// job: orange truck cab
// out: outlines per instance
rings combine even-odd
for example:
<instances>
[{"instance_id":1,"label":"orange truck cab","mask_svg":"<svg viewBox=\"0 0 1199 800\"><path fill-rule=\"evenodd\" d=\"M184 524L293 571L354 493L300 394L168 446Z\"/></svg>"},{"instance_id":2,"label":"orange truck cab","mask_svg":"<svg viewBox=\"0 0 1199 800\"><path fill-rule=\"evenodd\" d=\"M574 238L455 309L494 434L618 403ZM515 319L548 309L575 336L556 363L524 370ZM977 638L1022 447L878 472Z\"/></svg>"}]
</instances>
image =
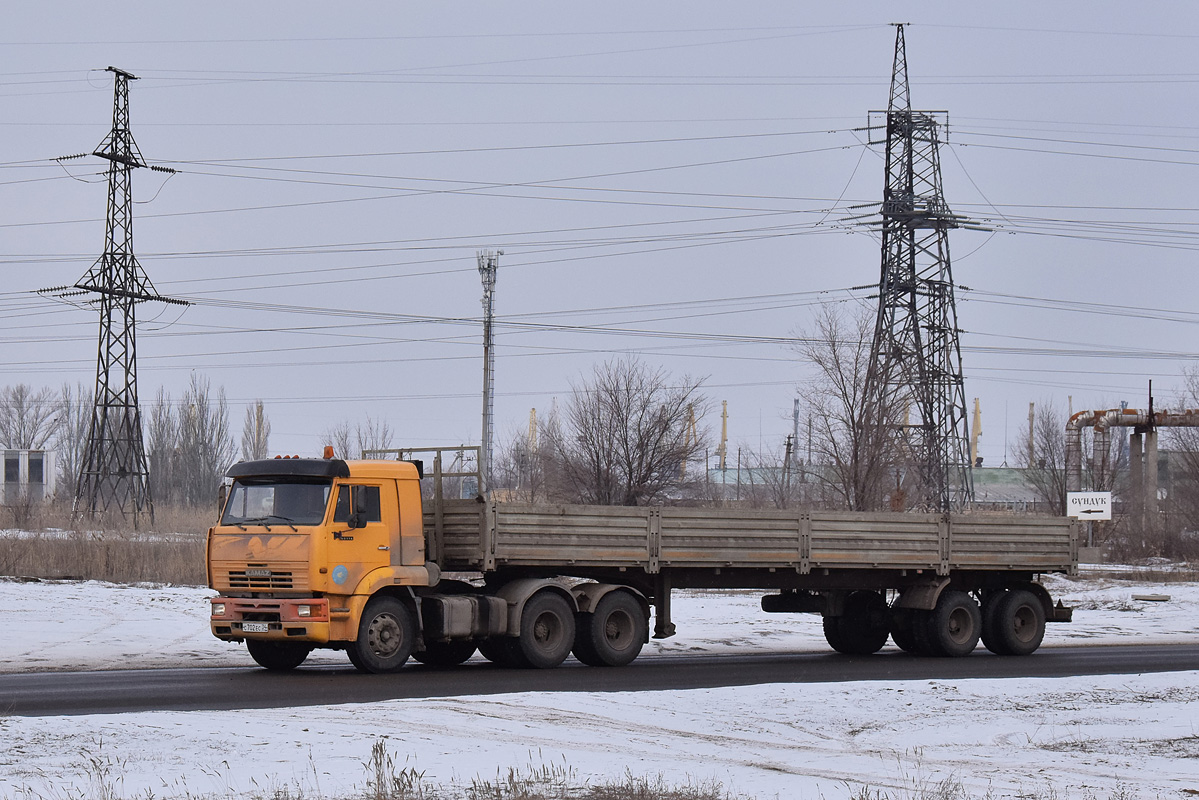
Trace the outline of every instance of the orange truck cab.
<instances>
[{"instance_id":1,"label":"orange truck cab","mask_svg":"<svg viewBox=\"0 0 1199 800\"><path fill-rule=\"evenodd\" d=\"M254 658L269 669L300 663L314 646L347 648L357 641L364 607L373 599L404 607L369 632L377 640L394 641L415 637L414 620L399 618L414 605L414 587L428 587L439 582L439 568L425 561L418 465L409 462L347 461L337 459L279 458L236 463L226 475L233 479L217 525L208 534L208 580L219 596L212 599L211 630L218 639L247 642ZM396 654L408 647L399 643Z\"/></svg>"}]
</instances>

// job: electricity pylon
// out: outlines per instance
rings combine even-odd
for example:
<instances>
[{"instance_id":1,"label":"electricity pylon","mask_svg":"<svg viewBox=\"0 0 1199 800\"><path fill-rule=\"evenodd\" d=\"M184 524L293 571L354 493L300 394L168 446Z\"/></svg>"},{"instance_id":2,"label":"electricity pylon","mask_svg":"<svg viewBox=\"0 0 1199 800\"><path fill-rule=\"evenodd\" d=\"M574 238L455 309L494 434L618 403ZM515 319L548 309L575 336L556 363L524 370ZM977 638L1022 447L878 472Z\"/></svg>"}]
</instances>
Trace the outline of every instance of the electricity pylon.
<instances>
[{"instance_id":1,"label":"electricity pylon","mask_svg":"<svg viewBox=\"0 0 1199 800\"><path fill-rule=\"evenodd\" d=\"M136 384L136 304L149 301L186 305L185 301L173 300L159 295L135 256L133 246L131 176L133 169L147 166L130 132L128 81L137 77L110 65L115 81L112 131L92 153L109 161L105 246L102 255L74 286L45 290L62 296L95 293L100 319L95 402L75 496L75 509L92 515L115 510L138 525L141 517L154 518Z\"/></svg>"},{"instance_id":2,"label":"electricity pylon","mask_svg":"<svg viewBox=\"0 0 1199 800\"><path fill-rule=\"evenodd\" d=\"M903 24L898 24L889 102L886 114L886 180L882 205L882 259L878 307L867 381L867 396L884 408L908 408L909 420L903 427L903 455L909 469L907 484L913 488L910 505L928 511L960 510L974 498L966 410L954 291L947 232L969 221L952 213L943 198L939 153L941 128L947 125L947 112L915 111L911 109Z\"/></svg>"}]
</instances>

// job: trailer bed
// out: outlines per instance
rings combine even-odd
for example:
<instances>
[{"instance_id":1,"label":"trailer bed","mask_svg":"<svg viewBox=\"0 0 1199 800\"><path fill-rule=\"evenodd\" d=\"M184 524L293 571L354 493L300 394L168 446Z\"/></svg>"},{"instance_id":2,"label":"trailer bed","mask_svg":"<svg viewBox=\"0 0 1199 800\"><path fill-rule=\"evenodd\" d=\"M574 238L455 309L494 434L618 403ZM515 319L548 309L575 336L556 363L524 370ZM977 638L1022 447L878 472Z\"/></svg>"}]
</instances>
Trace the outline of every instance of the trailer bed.
<instances>
[{"instance_id":1,"label":"trailer bed","mask_svg":"<svg viewBox=\"0 0 1199 800\"><path fill-rule=\"evenodd\" d=\"M424 515L430 557L446 571L491 571L508 568L560 568L563 574L586 569L632 570L652 574L675 569L716 569L785 570L800 574L850 569L921 570L944 576L959 570L1077 573L1079 530L1069 518L1024 515L815 512L705 508L542 505L448 500Z\"/></svg>"}]
</instances>

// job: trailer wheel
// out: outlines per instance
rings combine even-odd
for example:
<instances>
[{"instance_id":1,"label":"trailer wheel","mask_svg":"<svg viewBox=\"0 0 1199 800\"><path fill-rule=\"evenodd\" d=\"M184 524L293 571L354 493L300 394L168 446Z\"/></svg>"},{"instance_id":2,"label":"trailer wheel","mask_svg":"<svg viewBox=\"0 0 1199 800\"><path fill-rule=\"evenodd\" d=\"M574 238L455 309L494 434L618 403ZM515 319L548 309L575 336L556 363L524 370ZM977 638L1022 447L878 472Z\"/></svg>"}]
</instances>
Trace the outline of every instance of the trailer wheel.
<instances>
[{"instance_id":1,"label":"trailer wheel","mask_svg":"<svg viewBox=\"0 0 1199 800\"><path fill-rule=\"evenodd\" d=\"M890 631L888 607L882 595L874 591L861 590L853 592L846 598L843 615L824 617L823 624L826 640L833 649L844 654L855 655L867 655L877 652L885 645Z\"/></svg>"},{"instance_id":2,"label":"trailer wheel","mask_svg":"<svg viewBox=\"0 0 1199 800\"><path fill-rule=\"evenodd\" d=\"M476 652L476 643L471 640L457 640L446 642L426 642L424 651L415 651L411 656L418 662L434 667L450 667L458 665L468 660Z\"/></svg>"},{"instance_id":3,"label":"trailer wheel","mask_svg":"<svg viewBox=\"0 0 1199 800\"><path fill-rule=\"evenodd\" d=\"M998 631L999 627L997 613L999 602L1007 594L1007 590L1003 589L988 593L984 596L981 608L982 618L982 625L981 640L985 648L994 654L1007 655L998 639Z\"/></svg>"},{"instance_id":4,"label":"trailer wheel","mask_svg":"<svg viewBox=\"0 0 1199 800\"><path fill-rule=\"evenodd\" d=\"M250 639L246 641L248 652L257 664L271 671L283 672L293 670L305 661L312 648L299 642L280 642Z\"/></svg>"},{"instance_id":5,"label":"trailer wheel","mask_svg":"<svg viewBox=\"0 0 1199 800\"><path fill-rule=\"evenodd\" d=\"M935 656L958 657L966 656L974 650L978 643L982 626L982 616L978 605L968 593L958 590L950 590L942 593L929 619L928 636L932 651Z\"/></svg>"},{"instance_id":6,"label":"trailer wheel","mask_svg":"<svg viewBox=\"0 0 1199 800\"><path fill-rule=\"evenodd\" d=\"M1021 589L1016 589L1008 592L997 602L995 610L995 643L998 649L994 652L1003 655L1030 655L1041 645L1045 631L1045 611L1039 599L1031 592Z\"/></svg>"},{"instance_id":7,"label":"trailer wheel","mask_svg":"<svg viewBox=\"0 0 1199 800\"><path fill-rule=\"evenodd\" d=\"M562 663L570 651L575 639L575 626L574 611L562 596L553 591L540 591L527 601L522 612L518 642L519 653L528 667L542 669L555 667Z\"/></svg>"},{"instance_id":8,"label":"trailer wheel","mask_svg":"<svg viewBox=\"0 0 1199 800\"><path fill-rule=\"evenodd\" d=\"M638 656L647 637L648 623L644 610L635 597L626 591L612 591L601 599L593 613L579 615L576 620L577 627L573 651L578 660L590 666L625 666Z\"/></svg>"},{"instance_id":9,"label":"trailer wheel","mask_svg":"<svg viewBox=\"0 0 1199 800\"><path fill-rule=\"evenodd\" d=\"M350 660L359 671L371 673L385 673L397 671L406 663L415 645L416 625L411 612L403 603L392 597L378 597L367 604L360 623L357 639L347 647Z\"/></svg>"}]
</instances>

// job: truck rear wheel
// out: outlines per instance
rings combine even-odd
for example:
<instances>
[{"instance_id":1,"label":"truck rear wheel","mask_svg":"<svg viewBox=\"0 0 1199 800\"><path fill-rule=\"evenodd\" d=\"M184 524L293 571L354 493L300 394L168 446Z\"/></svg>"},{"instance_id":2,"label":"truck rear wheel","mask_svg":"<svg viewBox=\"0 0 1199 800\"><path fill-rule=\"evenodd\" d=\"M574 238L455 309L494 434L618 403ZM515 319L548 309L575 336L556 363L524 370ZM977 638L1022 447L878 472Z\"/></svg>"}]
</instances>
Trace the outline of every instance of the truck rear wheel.
<instances>
[{"instance_id":1,"label":"truck rear wheel","mask_svg":"<svg viewBox=\"0 0 1199 800\"><path fill-rule=\"evenodd\" d=\"M888 607L881 594L872 591L860 590L851 593L846 598L842 616L824 616L823 625L826 640L833 649L843 654L864 655L875 653L885 645L890 631Z\"/></svg>"},{"instance_id":2,"label":"truck rear wheel","mask_svg":"<svg viewBox=\"0 0 1199 800\"><path fill-rule=\"evenodd\" d=\"M385 673L397 671L406 663L414 648L416 632L416 625L411 612L402 602L392 597L378 597L367 603L360 624L357 639L347 647L350 660L359 671L371 673Z\"/></svg>"},{"instance_id":3,"label":"truck rear wheel","mask_svg":"<svg viewBox=\"0 0 1199 800\"><path fill-rule=\"evenodd\" d=\"M946 590L939 597L936 606L928 620L928 638L934 655L949 657L962 657L972 652L978 643L982 626L982 616L978 605L968 593L958 590Z\"/></svg>"},{"instance_id":4,"label":"truck rear wheel","mask_svg":"<svg viewBox=\"0 0 1199 800\"><path fill-rule=\"evenodd\" d=\"M293 670L305 661L313 648L298 642L280 642L249 639L246 642L248 652L257 664L269 670L281 672Z\"/></svg>"},{"instance_id":5,"label":"truck rear wheel","mask_svg":"<svg viewBox=\"0 0 1199 800\"><path fill-rule=\"evenodd\" d=\"M1016 589L1008 592L997 602L994 611L994 652L1001 655L1030 655L1041 645L1045 630L1045 611L1040 601L1032 592L1022 589Z\"/></svg>"},{"instance_id":6,"label":"truck rear wheel","mask_svg":"<svg viewBox=\"0 0 1199 800\"><path fill-rule=\"evenodd\" d=\"M505 637L480 641L478 648L479 653L496 665L505 668L518 668L527 666L519 650L519 644L516 639Z\"/></svg>"},{"instance_id":7,"label":"truck rear wheel","mask_svg":"<svg viewBox=\"0 0 1199 800\"><path fill-rule=\"evenodd\" d=\"M520 655L526 666L541 669L556 667L565 659L574 643L576 630L573 610L568 602L556 592L543 590L535 594L526 602L521 616L520 633L517 643Z\"/></svg>"},{"instance_id":8,"label":"truck rear wheel","mask_svg":"<svg viewBox=\"0 0 1199 800\"><path fill-rule=\"evenodd\" d=\"M638 656L647 637L648 621L641 605L635 597L626 591L611 591L600 600L592 614L579 614L573 652L578 660L590 666L625 666Z\"/></svg>"},{"instance_id":9,"label":"truck rear wheel","mask_svg":"<svg viewBox=\"0 0 1199 800\"><path fill-rule=\"evenodd\" d=\"M424 651L415 651L412 657L418 662L435 667L448 667L458 665L468 660L476 651L476 643L470 639L445 642L426 642Z\"/></svg>"}]
</instances>

